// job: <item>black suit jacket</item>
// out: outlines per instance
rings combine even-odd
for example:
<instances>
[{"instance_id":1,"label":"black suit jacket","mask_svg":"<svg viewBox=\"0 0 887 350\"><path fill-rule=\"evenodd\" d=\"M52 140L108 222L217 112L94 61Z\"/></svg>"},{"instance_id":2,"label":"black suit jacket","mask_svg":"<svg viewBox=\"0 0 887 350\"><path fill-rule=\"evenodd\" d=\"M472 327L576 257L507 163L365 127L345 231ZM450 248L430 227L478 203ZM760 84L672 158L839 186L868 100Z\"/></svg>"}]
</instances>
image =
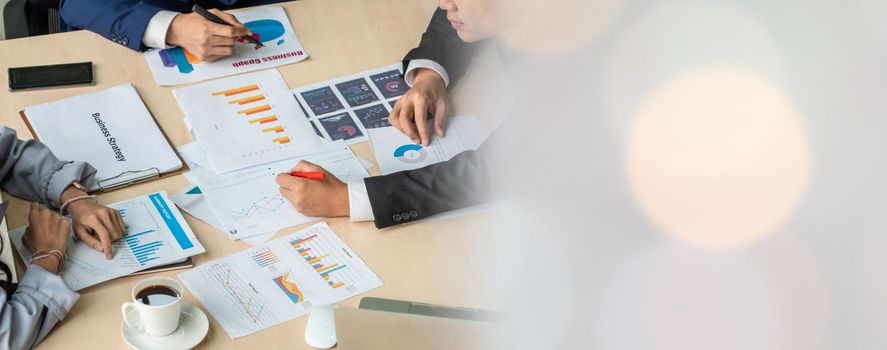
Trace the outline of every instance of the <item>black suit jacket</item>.
<instances>
[{"instance_id":1,"label":"black suit jacket","mask_svg":"<svg viewBox=\"0 0 887 350\"><path fill-rule=\"evenodd\" d=\"M366 178L365 182L375 219L375 224L378 229L417 220L436 214L483 203L489 200L495 190L493 156L496 145L493 136L475 151L463 152L446 162L430 165L419 169L394 173L388 175ZM431 21L418 46L410 51L403 60L404 72L412 59L427 59L435 61L446 69L451 86L464 74L479 45L466 43L459 38L446 17L446 12L439 9L434 14Z\"/></svg>"}]
</instances>

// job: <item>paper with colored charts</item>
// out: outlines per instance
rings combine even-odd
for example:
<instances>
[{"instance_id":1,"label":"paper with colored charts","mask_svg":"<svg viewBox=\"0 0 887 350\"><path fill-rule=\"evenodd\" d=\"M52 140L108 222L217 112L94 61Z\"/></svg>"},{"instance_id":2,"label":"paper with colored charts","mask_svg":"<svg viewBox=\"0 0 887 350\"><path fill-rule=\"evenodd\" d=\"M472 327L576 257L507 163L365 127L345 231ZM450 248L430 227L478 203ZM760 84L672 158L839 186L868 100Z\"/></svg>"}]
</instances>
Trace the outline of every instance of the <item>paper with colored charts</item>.
<instances>
[{"instance_id":1,"label":"paper with colored charts","mask_svg":"<svg viewBox=\"0 0 887 350\"><path fill-rule=\"evenodd\" d=\"M280 188L275 179L278 174L287 172L301 160L305 160L321 166L343 182L361 180L369 175L363 165L344 143L340 149L299 158L289 159L265 165L221 175L209 172L202 168L193 169L195 179L201 190L208 204L231 239L245 239L301 224L320 220L319 218L306 216L298 212L280 192Z\"/></svg>"},{"instance_id":2,"label":"paper with colored charts","mask_svg":"<svg viewBox=\"0 0 887 350\"><path fill-rule=\"evenodd\" d=\"M304 112L309 117L317 135L331 141L343 140L350 144L366 141L368 130L390 126L388 117L395 103L409 88L403 78L401 63L388 66L298 88L292 90Z\"/></svg>"},{"instance_id":3,"label":"paper with colored charts","mask_svg":"<svg viewBox=\"0 0 887 350\"><path fill-rule=\"evenodd\" d=\"M210 79L280 66L298 62L308 58L307 54L299 41L283 8L278 6L229 11L253 33L253 37L263 43L265 47L258 47L244 40L235 43L235 53L231 56L212 62L203 62L194 55L179 47L149 51L144 54L157 83L161 86L169 86L202 81Z\"/></svg>"},{"instance_id":4,"label":"paper with colored charts","mask_svg":"<svg viewBox=\"0 0 887 350\"><path fill-rule=\"evenodd\" d=\"M307 314L313 304L332 304L382 286L382 281L348 245L325 223L319 223L304 230L217 260L211 261L178 275L183 283L221 325L231 338L239 338Z\"/></svg>"},{"instance_id":5,"label":"paper with colored charts","mask_svg":"<svg viewBox=\"0 0 887 350\"><path fill-rule=\"evenodd\" d=\"M321 141L315 134L279 72L275 68L216 80L173 90L174 95L184 113L186 122L195 140L205 152L212 168L219 174L293 157L325 151Z\"/></svg>"},{"instance_id":6,"label":"paper with colored charts","mask_svg":"<svg viewBox=\"0 0 887 350\"><path fill-rule=\"evenodd\" d=\"M384 174L420 168L432 164L446 161L463 151L476 149L486 140L488 134L474 115L450 117L445 130L445 138L433 136L430 144L424 147L414 143L403 133L393 128L380 128L370 130L369 135L374 153L381 171Z\"/></svg>"},{"instance_id":7,"label":"paper with colored charts","mask_svg":"<svg viewBox=\"0 0 887 350\"><path fill-rule=\"evenodd\" d=\"M108 205L120 211L126 226L124 237L113 244L113 260L106 260L105 256L91 248L81 241L69 238L67 251L68 267L61 272L61 276L69 287L75 291L152 267L163 265L206 252L176 207L165 192L159 192ZM28 261L32 255L22 243L25 227L10 232L10 237L24 261Z\"/></svg>"}]
</instances>

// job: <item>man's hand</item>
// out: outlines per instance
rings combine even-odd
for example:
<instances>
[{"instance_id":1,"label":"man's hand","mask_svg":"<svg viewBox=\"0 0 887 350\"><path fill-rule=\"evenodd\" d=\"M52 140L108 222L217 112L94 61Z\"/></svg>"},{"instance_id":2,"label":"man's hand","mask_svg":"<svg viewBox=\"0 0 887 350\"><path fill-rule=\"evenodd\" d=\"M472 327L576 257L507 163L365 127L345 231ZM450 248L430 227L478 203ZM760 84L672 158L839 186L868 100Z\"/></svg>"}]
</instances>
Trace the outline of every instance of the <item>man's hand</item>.
<instances>
[{"instance_id":1,"label":"man's hand","mask_svg":"<svg viewBox=\"0 0 887 350\"><path fill-rule=\"evenodd\" d=\"M429 112L434 115L434 129L437 137L443 137L447 118L447 97L443 78L431 69L421 68L417 73L412 88L403 96L397 102L389 116L389 121L391 125L405 134L415 143L427 146L431 141L431 137L427 122Z\"/></svg>"},{"instance_id":2,"label":"man's hand","mask_svg":"<svg viewBox=\"0 0 887 350\"><path fill-rule=\"evenodd\" d=\"M171 23L167 32L166 42L171 45L180 46L192 54L205 61L214 61L232 55L234 51L234 45L238 38L245 35L249 35L249 30L232 15L215 9L209 11L230 24L229 26L213 23L196 13L180 14L175 17Z\"/></svg>"},{"instance_id":3,"label":"man's hand","mask_svg":"<svg viewBox=\"0 0 887 350\"><path fill-rule=\"evenodd\" d=\"M317 180L301 178L292 176L287 173L282 173L277 176L276 181L280 187L280 193L289 200L297 211L307 216L322 217L333 217L350 215L347 185L321 167L306 161L301 161L290 171L307 172L322 172L326 174L324 180Z\"/></svg>"},{"instance_id":4,"label":"man's hand","mask_svg":"<svg viewBox=\"0 0 887 350\"><path fill-rule=\"evenodd\" d=\"M65 210L70 214L75 236L89 246L98 251L103 253L108 260L113 259L112 243L122 237L125 230L125 226L119 211L103 206L90 199L82 199L70 203ZM62 197L63 202L71 198L86 194L74 187L70 187L63 192Z\"/></svg>"}]
</instances>

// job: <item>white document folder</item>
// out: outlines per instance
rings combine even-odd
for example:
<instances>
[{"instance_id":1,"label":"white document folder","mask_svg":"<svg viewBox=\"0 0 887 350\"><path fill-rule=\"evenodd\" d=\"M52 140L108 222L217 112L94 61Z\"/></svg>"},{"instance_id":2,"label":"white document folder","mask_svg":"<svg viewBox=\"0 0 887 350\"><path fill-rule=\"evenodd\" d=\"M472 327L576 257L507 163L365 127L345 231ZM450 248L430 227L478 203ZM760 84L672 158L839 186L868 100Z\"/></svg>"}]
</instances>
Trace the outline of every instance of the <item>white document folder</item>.
<instances>
[{"instance_id":1,"label":"white document folder","mask_svg":"<svg viewBox=\"0 0 887 350\"><path fill-rule=\"evenodd\" d=\"M59 159L71 161L86 161L98 170L94 183L85 184L90 191L106 191L155 178L184 169L182 161L150 113L134 87L130 84L123 84L112 88L26 108L21 114L35 138L46 144Z\"/></svg>"}]
</instances>

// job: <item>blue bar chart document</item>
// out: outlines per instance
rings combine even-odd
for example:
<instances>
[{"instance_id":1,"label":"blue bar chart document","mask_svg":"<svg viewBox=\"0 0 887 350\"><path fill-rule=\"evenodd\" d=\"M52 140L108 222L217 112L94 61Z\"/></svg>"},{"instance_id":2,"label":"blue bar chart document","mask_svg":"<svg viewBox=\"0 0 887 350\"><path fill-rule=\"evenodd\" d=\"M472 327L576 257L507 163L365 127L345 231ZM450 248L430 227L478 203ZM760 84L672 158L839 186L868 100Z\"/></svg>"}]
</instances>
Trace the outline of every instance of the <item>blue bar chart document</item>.
<instances>
[{"instance_id":1,"label":"blue bar chart document","mask_svg":"<svg viewBox=\"0 0 887 350\"><path fill-rule=\"evenodd\" d=\"M72 289L78 290L149 268L170 263L205 252L205 250L166 193L160 192L109 205L109 207L119 210L126 226L123 238L113 244L114 256L112 260L106 260L103 254L72 238L69 242L67 251L69 265L60 275ZM25 227L10 232L10 237L24 261L29 261L31 254L21 242Z\"/></svg>"},{"instance_id":2,"label":"blue bar chart document","mask_svg":"<svg viewBox=\"0 0 887 350\"><path fill-rule=\"evenodd\" d=\"M179 278L212 315L232 338L242 337L309 313L311 305L335 303L381 286L383 282L364 262L326 223L319 223L306 229L226 257L205 263L194 269L179 274Z\"/></svg>"}]
</instances>

